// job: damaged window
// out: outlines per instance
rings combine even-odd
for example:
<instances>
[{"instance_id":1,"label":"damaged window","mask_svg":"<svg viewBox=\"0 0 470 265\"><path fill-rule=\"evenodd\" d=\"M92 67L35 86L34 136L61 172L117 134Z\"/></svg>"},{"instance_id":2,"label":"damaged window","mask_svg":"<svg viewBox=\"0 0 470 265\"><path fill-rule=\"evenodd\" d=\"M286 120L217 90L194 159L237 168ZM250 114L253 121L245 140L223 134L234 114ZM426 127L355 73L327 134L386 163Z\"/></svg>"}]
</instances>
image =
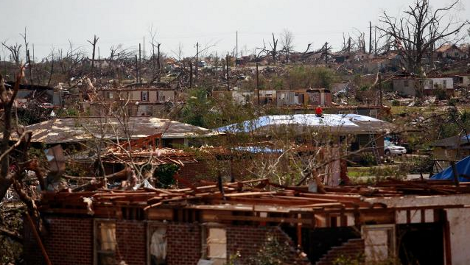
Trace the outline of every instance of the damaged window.
<instances>
[{"instance_id":1,"label":"damaged window","mask_svg":"<svg viewBox=\"0 0 470 265\"><path fill-rule=\"evenodd\" d=\"M144 101L148 101L148 91L142 91L141 94L141 100Z\"/></svg>"},{"instance_id":2,"label":"damaged window","mask_svg":"<svg viewBox=\"0 0 470 265\"><path fill-rule=\"evenodd\" d=\"M167 263L166 259L167 255L167 228L164 225L149 227L149 243L150 265L166 265Z\"/></svg>"},{"instance_id":3,"label":"damaged window","mask_svg":"<svg viewBox=\"0 0 470 265\"><path fill-rule=\"evenodd\" d=\"M116 264L115 251L116 253L116 227L115 223L111 222L95 222L95 256L96 264L101 265L112 265Z\"/></svg>"}]
</instances>

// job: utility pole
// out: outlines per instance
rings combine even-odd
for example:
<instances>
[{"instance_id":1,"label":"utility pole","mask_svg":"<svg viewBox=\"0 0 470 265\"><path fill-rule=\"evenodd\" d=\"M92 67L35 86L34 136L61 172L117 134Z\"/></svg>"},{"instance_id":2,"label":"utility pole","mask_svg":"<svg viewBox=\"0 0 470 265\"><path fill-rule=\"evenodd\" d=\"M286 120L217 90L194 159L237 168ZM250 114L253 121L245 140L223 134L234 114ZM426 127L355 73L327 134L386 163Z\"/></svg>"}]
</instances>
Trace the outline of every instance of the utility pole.
<instances>
[{"instance_id":1,"label":"utility pole","mask_svg":"<svg viewBox=\"0 0 470 265\"><path fill-rule=\"evenodd\" d=\"M198 55L199 51L199 45L197 41L196 46L196 58L195 73L196 82L197 82L198 74L198 69L199 59Z\"/></svg>"},{"instance_id":2,"label":"utility pole","mask_svg":"<svg viewBox=\"0 0 470 265\"><path fill-rule=\"evenodd\" d=\"M377 55L377 26L373 27L375 28L374 37L374 54Z\"/></svg>"},{"instance_id":3,"label":"utility pole","mask_svg":"<svg viewBox=\"0 0 470 265\"><path fill-rule=\"evenodd\" d=\"M351 37L349 37L348 42L348 53L352 52L351 51Z\"/></svg>"},{"instance_id":4,"label":"utility pole","mask_svg":"<svg viewBox=\"0 0 470 265\"><path fill-rule=\"evenodd\" d=\"M98 76L101 76L102 70L102 65L103 64L99 63L99 68L98 66L99 69ZM100 49L98 46L98 62L100 62L101 58L100 55Z\"/></svg>"},{"instance_id":5,"label":"utility pole","mask_svg":"<svg viewBox=\"0 0 470 265\"><path fill-rule=\"evenodd\" d=\"M146 55L146 49L145 45L146 47L145 43L146 44L145 40L145 36L143 37L142 50L142 56L144 59L145 61Z\"/></svg>"},{"instance_id":6,"label":"utility pole","mask_svg":"<svg viewBox=\"0 0 470 265\"><path fill-rule=\"evenodd\" d=\"M30 84L32 85L33 84L32 69L32 65L31 63L30 52L28 48L26 51L26 57L28 65L29 73Z\"/></svg>"},{"instance_id":7,"label":"utility pole","mask_svg":"<svg viewBox=\"0 0 470 265\"><path fill-rule=\"evenodd\" d=\"M138 61L138 57L139 56L135 55L135 59L136 75L136 81L138 84L139 76L139 68Z\"/></svg>"},{"instance_id":8,"label":"utility pole","mask_svg":"<svg viewBox=\"0 0 470 265\"><path fill-rule=\"evenodd\" d=\"M260 104L260 99L259 82L259 64L260 63L256 62L256 85L257 93L257 97L258 107Z\"/></svg>"},{"instance_id":9,"label":"utility pole","mask_svg":"<svg viewBox=\"0 0 470 265\"><path fill-rule=\"evenodd\" d=\"M328 42L326 42L324 48L325 60L325 64L328 64Z\"/></svg>"},{"instance_id":10,"label":"utility pole","mask_svg":"<svg viewBox=\"0 0 470 265\"><path fill-rule=\"evenodd\" d=\"M382 76L380 72L378 74L378 78L379 94L379 106L382 107L383 105L383 100L382 83Z\"/></svg>"},{"instance_id":11,"label":"utility pole","mask_svg":"<svg viewBox=\"0 0 470 265\"><path fill-rule=\"evenodd\" d=\"M161 66L160 55L160 47L161 43L158 43L157 46L157 62L158 78L158 82L162 81L161 80L161 74L160 70L162 65Z\"/></svg>"},{"instance_id":12,"label":"utility pole","mask_svg":"<svg viewBox=\"0 0 470 265\"><path fill-rule=\"evenodd\" d=\"M161 67L160 56L160 47L161 43L158 43L157 48L157 68L159 71Z\"/></svg>"},{"instance_id":13,"label":"utility pole","mask_svg":"<svg viewBox=\"0 0 470 265\"><path fill-rule=\"evenodd\" d=\"M142 56L141 45L139 42L139 78L138 80L139 84L142 82L141 77L140 69L142 61Z\"/></svg>"},{"instance_id":14,"label":"utility pole","mask_svg":"<svg viewBox=\"0 0 470 265\"><path fill-rule=\"evenodd\" d=\"M369 24L370 24L369 30L370 28L369 41L369 54L373 53L372 52L373 47L372 40L372 24L370 20Z\"/></svg>"},{"instance_id":15,"label":"utility pole","mask_svg":"<svg viewBox=\"0 0 470 265\"><path fill-rule=\"evenodd\" d=\"M193 78L193 66L191 61L189 62L190 72L190 80L189 80L190 82L189 87L192 88Z\"/></svg>"},{"instance_id":16,"label":"utility pole","mask_svg":"<svg viewBox=\"0 0 470 265\"><path fill-rule=\"evenodd\" d=\"M236 31L236 48L235 59L239 58L238 57L238 31Z\"/></svg>"},{"instance_id":17,"label":"utility pole","mask_svg":"<svg viewBox=\"0 0 470 265\"><path fill-rule=\"evenodd\" d=\"M228 91L230 91L230 87L229 72L229 55L227 52L226 59L226 69L227 85Z\"/></svg>"}]
</instances>

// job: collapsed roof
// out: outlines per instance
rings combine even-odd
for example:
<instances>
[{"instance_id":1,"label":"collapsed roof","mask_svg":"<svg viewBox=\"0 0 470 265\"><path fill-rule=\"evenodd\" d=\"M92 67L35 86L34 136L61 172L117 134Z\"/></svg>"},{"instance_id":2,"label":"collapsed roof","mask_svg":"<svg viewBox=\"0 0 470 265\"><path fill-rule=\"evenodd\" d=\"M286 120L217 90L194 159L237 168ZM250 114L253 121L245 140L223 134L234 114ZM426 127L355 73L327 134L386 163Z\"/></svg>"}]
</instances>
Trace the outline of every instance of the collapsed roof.
<instances>
[{"instance_id":1,"label":"collapsed roof","mask_svg":"<svg viewBox=\"0 0 470 265\"><path fill-rule=\"evenodd\" d=\"M145 188L134 191L130 190L113 190L101 189L93 191L75 192L66 191L58 192L43 192L41 200L37 202L39 209L42 213L69 215L77 215L110 218L114 218L201 222L228 222L232 221L286 223L301 223L306 226L329 226L328 216L336 214L347 217L341 222L341 226L351 226L362 220L356 213L370 215L374 218L379 217L372 212L383 215L387 209L403 210L431 208L445 208L449 205L417 205L410 207L393 206L389 207L384 201L402 200L406 198L432 198L437 196L466 194L470 193L470 186L463 184L454 187L453 182L444 180L436 181L429 180L403 181L390 179L384 182L380 182L373 186L364 185L337 187L325 187L325 194L310 192L307 187L292 187L282 186L271 182L267 179L259 179L231 183L210 183L206 186L177 189L165 189Z\"/></svg>"}]
</instances>

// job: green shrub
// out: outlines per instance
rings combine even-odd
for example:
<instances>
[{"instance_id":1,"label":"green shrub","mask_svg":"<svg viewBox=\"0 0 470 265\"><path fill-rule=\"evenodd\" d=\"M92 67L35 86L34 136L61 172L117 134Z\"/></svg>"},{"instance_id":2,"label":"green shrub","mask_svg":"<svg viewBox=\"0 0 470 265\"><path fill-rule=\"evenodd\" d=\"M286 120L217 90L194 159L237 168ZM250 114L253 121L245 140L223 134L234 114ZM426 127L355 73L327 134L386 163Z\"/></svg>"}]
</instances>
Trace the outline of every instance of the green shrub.
<instances>
[{"instance_id":1,"label":"green shrub","mask_svg":"<svg viewBox=\"0 0 470 265\"><path fill-rule=\"evenodd\" d=\"M377 162L375 156L370 152L364 152L360 154L360 157L359 164L363 166L368 166L377 165Z\"/></svg>"},{"instance_id":2,"label":"green shrub","mask_svg":"<svg viewBox=\"0 0 470 265\"><path fill-rule=\"evenodd\" d=\"M175 184L174 174L178 171L179 167L175 164L164 164L166 165L162 165L157 168L155 173L156 177L156 186L160 188L168 188Z\"/></svg>"}]
</instances>

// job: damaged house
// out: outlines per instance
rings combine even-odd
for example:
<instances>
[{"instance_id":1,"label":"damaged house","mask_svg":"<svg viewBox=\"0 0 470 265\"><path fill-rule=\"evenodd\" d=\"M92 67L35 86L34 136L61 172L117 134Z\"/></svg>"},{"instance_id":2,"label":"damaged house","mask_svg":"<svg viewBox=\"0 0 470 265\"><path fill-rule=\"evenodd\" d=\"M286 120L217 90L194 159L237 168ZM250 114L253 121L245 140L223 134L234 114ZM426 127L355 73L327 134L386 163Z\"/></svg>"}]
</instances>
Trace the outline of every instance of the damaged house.
<instances>
[{"instance_id":1,"label":"damaged house","mask_svg":"<svg viewBox=\"0 0 470 265\"><path fill-rule=\"evenodd\" d=\"M273 240L279 243L276 250L286 264L332 264L341 258L370 264L374 262L391 262L397 258L404 264L464 265L470 263L470 256L465 248L466 238L470 186L466 184L455 185L449 181L405 181L391 180L371 186L326 187L323 193L310 192L307 187L294 187L280 186L265 179L228 183L215 183L202 187L165 190L147 188L134 191L104 190L73 192L42 192L42 198L37 203L43 222L45 234L39 235L36 231L38 224L34 222L26 222L24 231L26 264L89 264L166 264L170 265L211 264L221 265L231 260L243 264L249 264L260 255L274 255L259 251Z\"/></svg>"},{"instance_id":2,"label":"damaged house","mask_svg":"<svg viewBox=\"0 0 470 265\"><path fill-rule=\"evenodd\" d=\"M92 115L100 115L103 111L103 105L112 104L119 102L127 105L128 115L133 116L151 116L164 110L175 103L177 99L177 95L174 89L167 87L156 87L150 86L148 87L141 86L137 87L109 88L97 89L90 97L91 100L83 102L84 108L89 110Z\"/></svg>"},{"instance_id":3,"label":"damaged house","mask_svg":"<svg viewBox=\"0 0 470 265\"><path fill-rule=\"evenodd\" d=\"M33 146L39 148L47 147L48 148L59 145L65 150L66 160L81 166L89 172L96 170L96 163L99 153L104 163L105 174L112 174L123 170L129 159L133 158L141 161L149 161L153 159L158 159L154 153L162 155L167 154L178 153L178 149L194 146L202 146L208 138L218 134L207 129L171 120L149 117L129 117L125 119L120 119L113 117L77 117L73 118L58 118L24 127L33 133L31 140ZM139 150L132 154L128 153L126 145L138 146ZM192 158L186 159L189 164L197 162ZM12 136L13 141L19 137L15 132ZM113 151L118 145L122 148Z\"/></svg>"},{"instance_id":4,"label":"damaged house","mask_svg":"<svg viewBox=\"0 0 470 265\"><path fill-rule=\"evenodd\" d=\"M393 90L404 96L415 96L419 93L418 89L422 89L422 93L425 95L434 95L439 90L443 90L446 94L451 95L454 93L454 82L452 77L435 77L421 78L406 76L398 76L392 79L393 85Z\"/></svg>"}]
</instances>

